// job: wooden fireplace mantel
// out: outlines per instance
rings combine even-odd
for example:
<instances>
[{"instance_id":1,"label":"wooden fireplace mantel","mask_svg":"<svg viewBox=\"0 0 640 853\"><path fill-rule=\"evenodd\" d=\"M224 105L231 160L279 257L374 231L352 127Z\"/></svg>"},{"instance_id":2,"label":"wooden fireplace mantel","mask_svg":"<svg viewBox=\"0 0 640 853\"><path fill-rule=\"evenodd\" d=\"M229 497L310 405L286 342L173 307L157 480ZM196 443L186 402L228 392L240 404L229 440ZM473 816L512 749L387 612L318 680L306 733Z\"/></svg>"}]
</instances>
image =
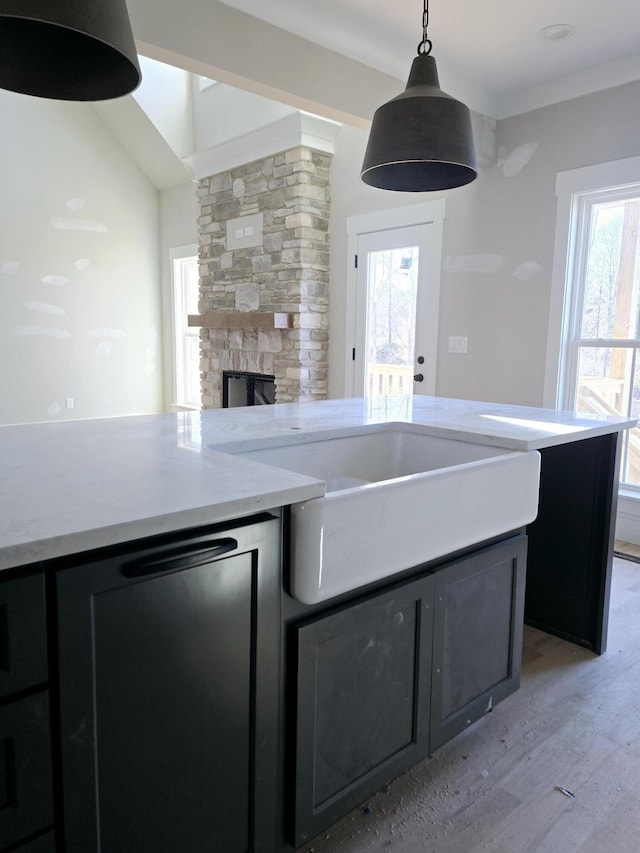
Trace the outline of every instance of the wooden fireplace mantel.
<instances>
[{"instance_id":1,"label":"wooden fireplace mantel","mask_svg":"<svg viewBox=\"0 0 640 853\"><path fill-rule=\"evenodd\" d=\"M222 311L220 312L209 312L204 314L188 315L188 325L191 327L235 329L288 329L293 328L293 313L241 312Z\"/></svg>"}]
</instances>

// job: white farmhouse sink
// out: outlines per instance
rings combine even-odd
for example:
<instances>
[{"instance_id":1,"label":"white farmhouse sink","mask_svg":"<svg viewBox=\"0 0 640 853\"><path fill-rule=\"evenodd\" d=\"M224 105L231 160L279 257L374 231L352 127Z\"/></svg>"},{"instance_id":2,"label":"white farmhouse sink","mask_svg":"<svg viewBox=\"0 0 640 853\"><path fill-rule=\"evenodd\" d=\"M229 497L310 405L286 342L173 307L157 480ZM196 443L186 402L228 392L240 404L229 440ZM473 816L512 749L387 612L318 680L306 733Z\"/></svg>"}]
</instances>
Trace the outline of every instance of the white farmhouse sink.
<instances>
[{"instance_id":1,"label":"white farmhouse sink","mask_svg":"<svg viewBox=\"0 0 640 853\"><path fill-rule=\"evenodd\" d=\"M243 452L239 456L325 480L327 495L291 506L291 592L298 601L311 605L533 522L537 514L540 461L539 452L516 452L422 434L401 427Z\"/></svg>"}]
</instances>

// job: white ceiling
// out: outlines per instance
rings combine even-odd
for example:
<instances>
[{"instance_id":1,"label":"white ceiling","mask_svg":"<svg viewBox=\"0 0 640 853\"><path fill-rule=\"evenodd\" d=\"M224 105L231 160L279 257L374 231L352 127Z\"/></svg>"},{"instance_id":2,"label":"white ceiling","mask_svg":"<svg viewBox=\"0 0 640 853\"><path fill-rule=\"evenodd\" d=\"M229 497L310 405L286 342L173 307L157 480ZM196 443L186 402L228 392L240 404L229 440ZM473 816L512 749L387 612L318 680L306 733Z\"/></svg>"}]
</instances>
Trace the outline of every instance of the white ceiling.
<instances>
[{"instance_id":1,"label":"white ceiling","mask_svg":"<svg viewBox=\"0 0 640 853\"><path fill-rule=\"evenodd\" d=\"M429 5L429 31L443 89L467 101L470 106L497 119L640 78L640 0L501 0L432 0ZM404 80L422 36L422 0L241 0L221 0L229 6ZM541 28L555 24L572 25L576 32L571 38L553 42L540 41L535 35Z\"/></svg>"}]
</instances>

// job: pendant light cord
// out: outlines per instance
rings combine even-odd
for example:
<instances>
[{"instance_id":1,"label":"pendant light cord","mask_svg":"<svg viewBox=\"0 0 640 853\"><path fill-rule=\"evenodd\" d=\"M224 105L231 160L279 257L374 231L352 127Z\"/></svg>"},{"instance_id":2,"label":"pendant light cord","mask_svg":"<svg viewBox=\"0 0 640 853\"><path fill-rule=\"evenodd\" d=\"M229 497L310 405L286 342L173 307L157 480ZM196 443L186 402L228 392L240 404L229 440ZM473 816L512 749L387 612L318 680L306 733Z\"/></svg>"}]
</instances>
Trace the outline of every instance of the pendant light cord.
<instances>
[{"instance_id":1,"label":"pendant light cord","mask_svg":"<svg viewBox=\"0 0 640 853\"><path fill-rule=\"evenodd\" d=\"M429 18L428 0L424 0L423 23L423 36L422 40L419 44L417 50L418 55L429 55L432 49L432 43L427 34Z\"/></svg>"}]
</instances>

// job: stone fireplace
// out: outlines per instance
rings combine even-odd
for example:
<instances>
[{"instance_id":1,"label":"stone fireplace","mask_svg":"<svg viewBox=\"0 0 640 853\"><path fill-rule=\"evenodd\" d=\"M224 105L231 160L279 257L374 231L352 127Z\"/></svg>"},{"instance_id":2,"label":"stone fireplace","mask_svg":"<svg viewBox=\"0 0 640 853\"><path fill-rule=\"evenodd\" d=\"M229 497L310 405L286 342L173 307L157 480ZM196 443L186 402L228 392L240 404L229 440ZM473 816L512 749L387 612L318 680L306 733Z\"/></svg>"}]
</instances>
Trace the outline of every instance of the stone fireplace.
<instances>
[{"instance_id":1,"label":"stone fireplace","mask_svg":"<svg viewBox=\"0 0 640 853\"><path fill-rule=\"evenodd\" d=\"M328 391L329 225L331 155L302 145L198 181L199 214L200 316L189 321L201 327L201 372L203 408L222 407L222 371L243 371L275 376L276 402L325 399Z\"/></svg>"}]
</instances>

